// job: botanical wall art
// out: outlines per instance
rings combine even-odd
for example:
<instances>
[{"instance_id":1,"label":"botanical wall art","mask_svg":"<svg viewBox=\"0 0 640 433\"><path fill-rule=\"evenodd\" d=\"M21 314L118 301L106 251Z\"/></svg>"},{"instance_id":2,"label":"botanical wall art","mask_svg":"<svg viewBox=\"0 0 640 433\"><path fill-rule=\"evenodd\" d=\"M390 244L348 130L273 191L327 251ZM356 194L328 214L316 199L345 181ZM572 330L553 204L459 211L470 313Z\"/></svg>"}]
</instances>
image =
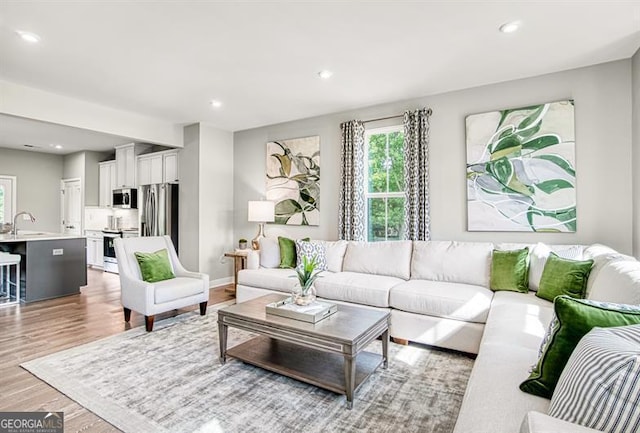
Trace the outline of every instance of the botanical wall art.
<instances>
[{"instance_id":1,"label":"botanical wall art","mask_svg":"<svg viewBox=\"0 0 640 433\"><path fill-rule=\"evenodd\" d=\"M471 115L466 118L467 175L468 231L524 231L547 232L576 232L576 193L574 103L570 100Z\"/></svg>"},{"instance_id":2,"label":"botanical wall art","mask_svg":"<svg viewBox=\"0 0 640 433\"><path fill-rule=\"evenodd\" d=\"M320 199L320 136L309 137L267 142L266 177L266 200L275 202L275 224L308 225L315 226L319 225Z\"/></svg>"}]
</instances>

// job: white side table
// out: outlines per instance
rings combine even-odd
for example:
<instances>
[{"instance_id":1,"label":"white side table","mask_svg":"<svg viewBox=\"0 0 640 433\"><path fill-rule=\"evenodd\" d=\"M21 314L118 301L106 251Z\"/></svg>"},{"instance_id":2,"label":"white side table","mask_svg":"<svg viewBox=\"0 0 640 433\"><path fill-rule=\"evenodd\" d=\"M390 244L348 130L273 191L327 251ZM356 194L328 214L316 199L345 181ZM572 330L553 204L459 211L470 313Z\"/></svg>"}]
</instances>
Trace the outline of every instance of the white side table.
<instances>
[{"instance_id":1,"label":"white side table","mask_svg":"<svg viewBox=\"0 0 640 433\"><path fill-rule=\"evenodd\" d=\"M0 253L0 287L2 292L2 296L7 300L4 302L0 302L0 307L20 303L20 266L21 256L17 254ZM12 275L11 268L15 266L13 274L14 278L12 282Z\"/></svg>"}]
</instances>

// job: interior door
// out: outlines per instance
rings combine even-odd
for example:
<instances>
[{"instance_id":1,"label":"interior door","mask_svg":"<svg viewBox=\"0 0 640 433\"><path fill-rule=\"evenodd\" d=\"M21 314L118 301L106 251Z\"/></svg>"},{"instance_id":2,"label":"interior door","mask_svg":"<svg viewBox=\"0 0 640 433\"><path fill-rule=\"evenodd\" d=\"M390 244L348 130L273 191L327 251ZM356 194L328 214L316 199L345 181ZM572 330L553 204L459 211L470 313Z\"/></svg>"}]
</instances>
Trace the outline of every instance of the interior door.
<instances>
[{"instance_id":1,"label":"interior door","mask_svg":"<svg viewBox=\"0 0 640 433\"><path fill-rule=\"evenodd\" d=\"M62 233L72 235L81 235L82 231L82 188L80 179L62 180L61 198L62 220Z\"/></svg>"},{"instance_id":2,"label":"interior door","mask_svg":"<svg viewBox=\"0 0 640 433\"><path fill-rule=\"evenodd\" d=\"M12 223L13 216L16 212L16 176L4 176L0 175L0 224L7 223Z\"/></svg>"}]
</instances>

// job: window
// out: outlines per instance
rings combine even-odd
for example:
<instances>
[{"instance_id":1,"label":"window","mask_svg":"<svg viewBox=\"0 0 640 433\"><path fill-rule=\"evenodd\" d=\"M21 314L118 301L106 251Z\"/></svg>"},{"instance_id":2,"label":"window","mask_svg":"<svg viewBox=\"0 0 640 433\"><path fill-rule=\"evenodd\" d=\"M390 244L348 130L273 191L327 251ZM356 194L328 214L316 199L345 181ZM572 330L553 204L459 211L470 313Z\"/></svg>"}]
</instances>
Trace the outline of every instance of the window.
<instances>
[{"instance_id":1,"label":"window","mask_svg":"<svg viewBox=\"0 0 640 433\"><path fill-rule=\"evenodd\" d=\"M404 156L403 148L404 136L403 125L367 130L365 134L365 156L366 160L365 181L365 196L367 237L367 241L400 240L403 236L405 192L404 179Z\"/></svg>"},{"instance_id":2,"label":"window","mask_svg":"<svg viewBox=\"0 0 640 433\"><path fill-rule=\"evenodd\" d=\"M15 198L16 178L12 176L4 176L0 175L0 224L12 222L15 204Z\"/></svg>"}]
</instances>

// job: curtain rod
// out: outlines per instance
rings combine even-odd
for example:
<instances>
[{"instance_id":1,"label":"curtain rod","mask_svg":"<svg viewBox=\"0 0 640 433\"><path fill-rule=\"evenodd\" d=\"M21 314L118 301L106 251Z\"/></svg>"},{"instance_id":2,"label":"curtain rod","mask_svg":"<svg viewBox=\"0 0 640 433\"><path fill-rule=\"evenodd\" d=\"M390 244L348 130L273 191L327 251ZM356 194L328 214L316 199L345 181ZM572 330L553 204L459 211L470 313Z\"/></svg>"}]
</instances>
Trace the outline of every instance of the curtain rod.
<instances>
[{"instance_id":1,"label":"curtain rod","mask_svg":"<svg viewBox=\"0 0 640 433\"><path fill-rule=\"evenodd\" d=\"M362 121L362 123L366 123L378 121L387 120L395 118L400 118L404 116L404 112L403 114L395 115L384 117L371 119ZM432 115L432 111L430 108L426 111L428 115Z\"/></svg>"}]
</instances>

